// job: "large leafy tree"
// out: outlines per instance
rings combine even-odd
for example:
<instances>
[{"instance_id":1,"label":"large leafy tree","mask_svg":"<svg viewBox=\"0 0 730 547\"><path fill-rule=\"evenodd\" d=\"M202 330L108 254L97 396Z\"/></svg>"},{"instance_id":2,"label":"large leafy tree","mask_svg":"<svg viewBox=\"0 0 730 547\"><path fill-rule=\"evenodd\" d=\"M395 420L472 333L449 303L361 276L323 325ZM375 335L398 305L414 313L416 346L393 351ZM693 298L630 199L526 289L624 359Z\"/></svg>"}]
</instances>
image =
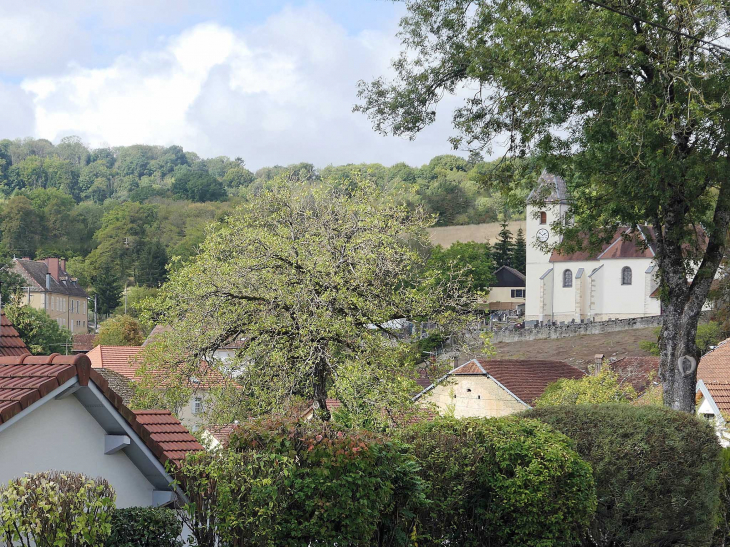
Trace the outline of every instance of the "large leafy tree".
<instances>
[{"instance_id":1,"label":"large leafy tree","mask_svg":"<svg viewBox=\"0 0 730 547\"><path fill-rule=\"evenodd\" d=\"M433 248L426 265L446 280L456 272L464 276L464 285L473 291L488 291L490 286L496 281L494 274L495 268L490 243L456 242L444 250L440 245Z\"/></svg>"},{"instance_id":2,"label":"large leafy tree","mask_svg":"<svg viewBox=\"0 0 730 547\"><path fill-rule=\"evenodd\" d=\"M416 369L406 357L412 346L400 336L400 319L426 319L445 330L458 329L469 316L475 300L463 287L462 272L457 270L445 277L423 268L422 251L429 246L425 229L433 220L422 212L412 213L384 198L373 186L364 183L349 195L328 184L309 189L295 181L275 185L241 206L207 237L198 256L172 274L150 309L155 322L170 325L171 330L148 348L150 368L165 367L170 374L201 380L206 370L198 365L204 360L213 364L212 353L229 340L243 341L234 360L220 367L221 372L235 379L241 390L235 390L233 405L241 414L282 409L295 395L318 402L320 415L328 420L327 397L339 398L353 416L381 419L387 416L382 410L406 409L415 386Z\"/></svg>"},{"instance_id":3,"label":"large leafy tree","mask_svg":"<svg viewBox=\"0 0 730 547\"><path fill-rule=\"evenodd\" d=\"M379 132L413 136L435 119L435 106L446 93L475 89L455 112L453 145L488 150L495 138L507 134L507 156L535 155L544 166L566 176L572 195L572 222L552 226L562 236L564 249L581 245L580 233L591 233L594 245L607 240L618 225L650 224L653 234L664 305L661 344L661 372L665 404L687 411L694 409L696 370L678 368L678 359L686 354L699 359L695 338L698 317L725 249L730 212L730 102L726 99L730 73L729 53L714 44L728 31L728 4L722 0L616 0L602 5L585 0L447 0L406 0L408 12L400 24L404 53L393 63L397 75L394 83L381 79L361 84L361 110L369 114ZM707 238L698 234L700 224Z\"/></svg>"},{"instance_id":4,"label":"large leafy tree","mask_svg":"<svg viewBox=\"0 0 730 547\"><path fill-rule=\"evenodd\" d=\"M71 332L64 327L59 326L58 322L51 318L45 311L26 306L13 304L5 306L3 310L32 354L37 355L48 355L52 353L66 353L70 350L72 339Z\"/></svg>"},{"instance_id":5,"label":"large leafy tree","mask_svg":"<svg viewBox=\"0 0 730 547\"><path fill-rule=\"evenodd\" d=\"M139 346L144 342L145 336L140 323L135 319L128 315L120 315L108 319L100 324L99 334L96 336L95 343L97 345L126 346Z\"/></svg>"}]
</instances>

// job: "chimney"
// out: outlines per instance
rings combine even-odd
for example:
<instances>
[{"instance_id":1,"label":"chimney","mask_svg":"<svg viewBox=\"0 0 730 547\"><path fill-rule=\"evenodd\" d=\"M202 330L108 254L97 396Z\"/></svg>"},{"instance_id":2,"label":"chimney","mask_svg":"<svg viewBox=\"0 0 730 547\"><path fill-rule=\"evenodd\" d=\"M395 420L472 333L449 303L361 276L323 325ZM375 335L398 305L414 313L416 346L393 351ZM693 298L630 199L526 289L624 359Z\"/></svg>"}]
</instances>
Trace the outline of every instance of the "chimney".
<instances>
[{"instance_id":1,"label":"chimney","mask_svg":"<svg viewBox=\"0 0 730 547\"><path fill-rule=\"evenodd\" d=\"M604 354L596 354L594 355L594 359L595 365L594 374L597 375L600 373L603 362L604 356Z\"/></svg>"},{"instance_id":2,"label":"chimney","mask_svg":"<svg viewBox=\"0 0 730 547\"><path fill-rule=\"evenodd\" d=\"M58 283L60 274L59 272L60 268L60 263L59 258L55 257L49 257L44 260L48 267L48 271L55 281L56 280Z\"/></svg>"},{"instance_id":3,"label":"chimney","mask_svg":"<svg viewBox=\"0 0 730 547\"><path fill-rule=\"evenodd\" d=\"M46 273L46 290L49 291L50 291L51 285L51 275L50 273Z\"/></svg>"},{"instance_id":4,"label":"chimney","mask_svg":"<svg viewBox=\"0 0 730 547\"><path fill-rule=\"evenodd\" d=\"M60 271L61 269L64 273L66 270L66 259L60 259Z\"/></svg>"}]
</instances>

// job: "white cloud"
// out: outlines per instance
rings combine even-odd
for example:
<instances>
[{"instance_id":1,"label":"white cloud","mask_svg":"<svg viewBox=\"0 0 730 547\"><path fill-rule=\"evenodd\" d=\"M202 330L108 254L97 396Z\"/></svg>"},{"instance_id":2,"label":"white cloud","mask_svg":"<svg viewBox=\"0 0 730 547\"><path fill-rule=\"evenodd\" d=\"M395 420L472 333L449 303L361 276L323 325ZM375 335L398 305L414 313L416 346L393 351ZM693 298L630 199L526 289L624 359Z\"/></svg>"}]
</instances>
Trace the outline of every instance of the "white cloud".
<instances>
[{"instance_id":1,"label":"white cloud","mask_svg":"<svg viewBox=\"0 0 730 547\"><path fill-rule=\"evenodd\" d=\"M319 9L310 5L300 9L286 8L261 25L242 33L215 23L200 24L161 42L159 48L135 55L119 56L105 68L70 67L61 75L29 78L21 86L34 97L37 136L55 139L71 134L79 135L92 144L107 142L117 146L136 143L179 144L204 156L222 155L242 156L251 167L307 161L320 165L367 161L421 163L450 149L446 140L449 133L448 104L443 105L446 117L424 132L415 142L375 135L364 115L352 113L358 79L370 79L388 71L390 59L396 55L399 47L394 28L351 35Z\"/></svg>"}]
</instances>

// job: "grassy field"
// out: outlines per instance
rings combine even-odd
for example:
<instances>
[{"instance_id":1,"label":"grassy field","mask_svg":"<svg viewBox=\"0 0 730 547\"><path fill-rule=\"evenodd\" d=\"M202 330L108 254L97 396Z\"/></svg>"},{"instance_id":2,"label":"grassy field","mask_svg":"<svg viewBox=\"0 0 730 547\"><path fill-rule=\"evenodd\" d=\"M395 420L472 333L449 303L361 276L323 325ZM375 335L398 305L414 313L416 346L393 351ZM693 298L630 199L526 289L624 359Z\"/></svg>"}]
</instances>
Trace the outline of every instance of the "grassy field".
<instances>
[{"instance_id":1,"label":"grassy field","mask_svg":"<svg viewBox=\"0 0 730 547\"><path fill-rule=\"evenodd\" d=\"M482 224L455 226L441 227L432 228L428 230L431 241L434 245L440 245L446 249L455 242L474 242L481 243L489 241L493 245L497 240L498 234L501 229L500 223L486 223ZM525 220L508 222L508 226L514 238L519 228L525 229Z\"/></svg>"},{"instance_id":2,"label":"grassy field","mask_svg":"<svg viewBox=\"0 0 730 547\"><path fill-rule=\"evenodd\" d=\"M655 327L591 335L587 335L558 339L539 340L515 342L504 342L495 344L496 354L493 358L561 360L584 370L592 363L596 354L603 354L607 358L618 358L626 356L649 356L648 352L642 351L639 347L639 342L643 340L656 340Z\"/></svg>"}]
</instances>

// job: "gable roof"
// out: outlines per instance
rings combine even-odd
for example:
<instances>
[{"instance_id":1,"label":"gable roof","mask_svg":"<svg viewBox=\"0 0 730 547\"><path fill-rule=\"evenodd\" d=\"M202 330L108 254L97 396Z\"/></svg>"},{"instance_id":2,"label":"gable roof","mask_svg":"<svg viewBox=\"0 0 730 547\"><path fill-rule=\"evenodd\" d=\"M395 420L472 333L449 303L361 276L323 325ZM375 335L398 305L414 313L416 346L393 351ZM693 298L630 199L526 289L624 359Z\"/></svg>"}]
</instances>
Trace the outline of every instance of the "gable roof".
<instances>
[{"instance_id":1,"label":"gable roof","mask_svg":"<svg viewBox=\"0 0 730 547\"><path fill-rule=\"evenodd\" d=\"M111 370L131 380L139 379L135 376L140 364L135 360L142 349L142 346L114 346L98 345L86 354L90 360L92 368L102 368Z\"/></svg>"},{"instance_id":2,"label":"gable roof","mask_svg":"<svg viewBox=\"0 0 730 547\"><path fill-rule=\"evenodd\" d=\"M505 359L501 360L472 359L449 372L442 380L449 376L462 376L485 375L494 380L521 402L528 406L532 406L536 400L542 395L548 385L562 378L573 379L579 379L585 376L585 372L562 361ZM437 382L416 397L417 398L435 387Z\"/></svg>"},{"instance_id":3,"label":"gable roof","mask_svg":"<svg viewBox=\"0 0 730 547\"><path fill-rule=\"evenodd\" d=\"M562 177L549 173L544 169L537 181L537 186L528 194L527 203L535 202L556 203L554 202L567 203L569 196L566 183Z\"/></svg>"},{"instance_id":4,"label":"gable roof","mask_svg":"<svg viewBox=\"0 0 730 547\"><path fill-rule=\"evenodd\" d=\"M93 369L100 374L108 383L110 388L121 397L124 405L129 406L134 398L135 390L133 381L110 369L101 368Z\"/></svg>"},{"instance_id":5,"label":"gable roof","mask_svg":"<svg viewBox=\"0 0 730 547\"><path fill-rule=\"evenodd\" d=\"M618 375L620 381L630 383L639 396L650 387L653 381L658 383L658 377L660 358L655 356L628 356L619 359L607 365L610 369Z\"/></svg>"},{"instance_id":6,"label":"gable roof","mask_svg":"<svg viewBox=\"0 0 730 547\"><path fill-rule=\"evenodd\" d=\"M136 383L141 379L137 372L142 363L140 354L144 348L143 346L105 346L99 345L86 354L89 358L93 369L104 369L111 370ZM209 366L204 360L198 369L200 374L199 381L194 381L192 377L188 380L190 387L197 389L208 389L212 387L223 386L226 382L222 374L214 367ZM149 370L150 374L160 378L160 386L163 387L169 383L162 370Z\"/></svg>"},{"instance_id":7,"label":"gable roof","mask_svg":"<svg viewBox=\"0 0 730 547\"><path fill-rule=\"evenodd\" d=\"M24 278L29 283L31 290L42 291L46 291L46 274L50 272L48 266L45 262L26 259L14 259L15 266L14 270ZM88 295L84 289L78 285L78 281L73 281L65 271L60 271L64 279L56 280L52 275L50 279L50 292L64 294L87 299Z\"/></svg>"},{"instance_id":8,"label":"gable roof","mask_svg":"<svg viewBox=\"0 0 730 547\"><path fill-rule=\"evenodd\" d=\"M526 278L524 274L509 266L504 265L497 269L494 273L497 280L496 283L492 284L492 287L526 287Z\"/></svg>"},{"instance_id":9,"label":"gable roof","mask_svg":"<svg viewBox=\"0 0 730 547\"><path fill-rule=\"evenodd\" d=\"M598 250L582 250L568 254L562 254L555 250L551 253L550 262L583 261L590 260L640 258L654 258L655 254L653 231L649 226L641 226L635 231L628 227L619 227L607 243L602 244ZM587 244L588 238L584 235L584 244Z\"/></svg>"},{"instance_id":10,"label":"gable roof","mask_svg":"<svg viewBox=\"0 0 730 547\"><path fill-rule=\"evenodd\" d=\"M106 430L114 419L107 414L101 415L102 409L113 409L162 465L168 462L179 464L187 453L204 449L168 410L132 411L124 405L121 397L111 389L106 379L91 367L90 361L86 355L63 356L58 354L45 356L0 357L0 429L22 416L22 412L31 410L49 396L64 388L56 397L61 397L65 393L75 393L82 404ZM79 388L90 388L83 392ZM129 459L136 459L132 454Z\"/></svg>"},{"instance_id":11,"label":"gable roof","mask_svg":"<svg viewBox=\"0 0 730 547\"><path fill-rule=\"evenodd\" d=\"M90 333L92 334L77 334L73 335L73 342L72 351L76 353L85 353L91 350L95 347L95 342L96 334Z\"/></svg>"},{"instance_id":12,"label":"gable roof","mask_svg":"<svg viewBox=\"0 0 730 547\"><path fill-rule=\"evenodd\" d=\"M730 382L730 338L719 343L718 346L701 357L700 361L697 368L697 378L703 380L706 385L709 383L717 383Z\"/></svg>"},{"instance_id":13,"label":"gable roof","mask_svg":"<svg viewBox=\"0 0 730 547\"><path fill-rule=\"evenodd\" d=\"M702 382L702 379L698 383L698 389L700 389L700 383L701 381L707 392L710 394L711 400L714 404L716 408L721 413L730 413L730 382Z\"/></svg>"},{"instance_id":14,"label":"gable roof","mask_svg":"<svg viewBox=\"0 0 730 547\"><path fill-rule=\"evenodd\" d=\"M0 356L16 356L29 355L30 352L16 330L7 318L4 312L0 312Z\"/></svg>"}]
</instances>

